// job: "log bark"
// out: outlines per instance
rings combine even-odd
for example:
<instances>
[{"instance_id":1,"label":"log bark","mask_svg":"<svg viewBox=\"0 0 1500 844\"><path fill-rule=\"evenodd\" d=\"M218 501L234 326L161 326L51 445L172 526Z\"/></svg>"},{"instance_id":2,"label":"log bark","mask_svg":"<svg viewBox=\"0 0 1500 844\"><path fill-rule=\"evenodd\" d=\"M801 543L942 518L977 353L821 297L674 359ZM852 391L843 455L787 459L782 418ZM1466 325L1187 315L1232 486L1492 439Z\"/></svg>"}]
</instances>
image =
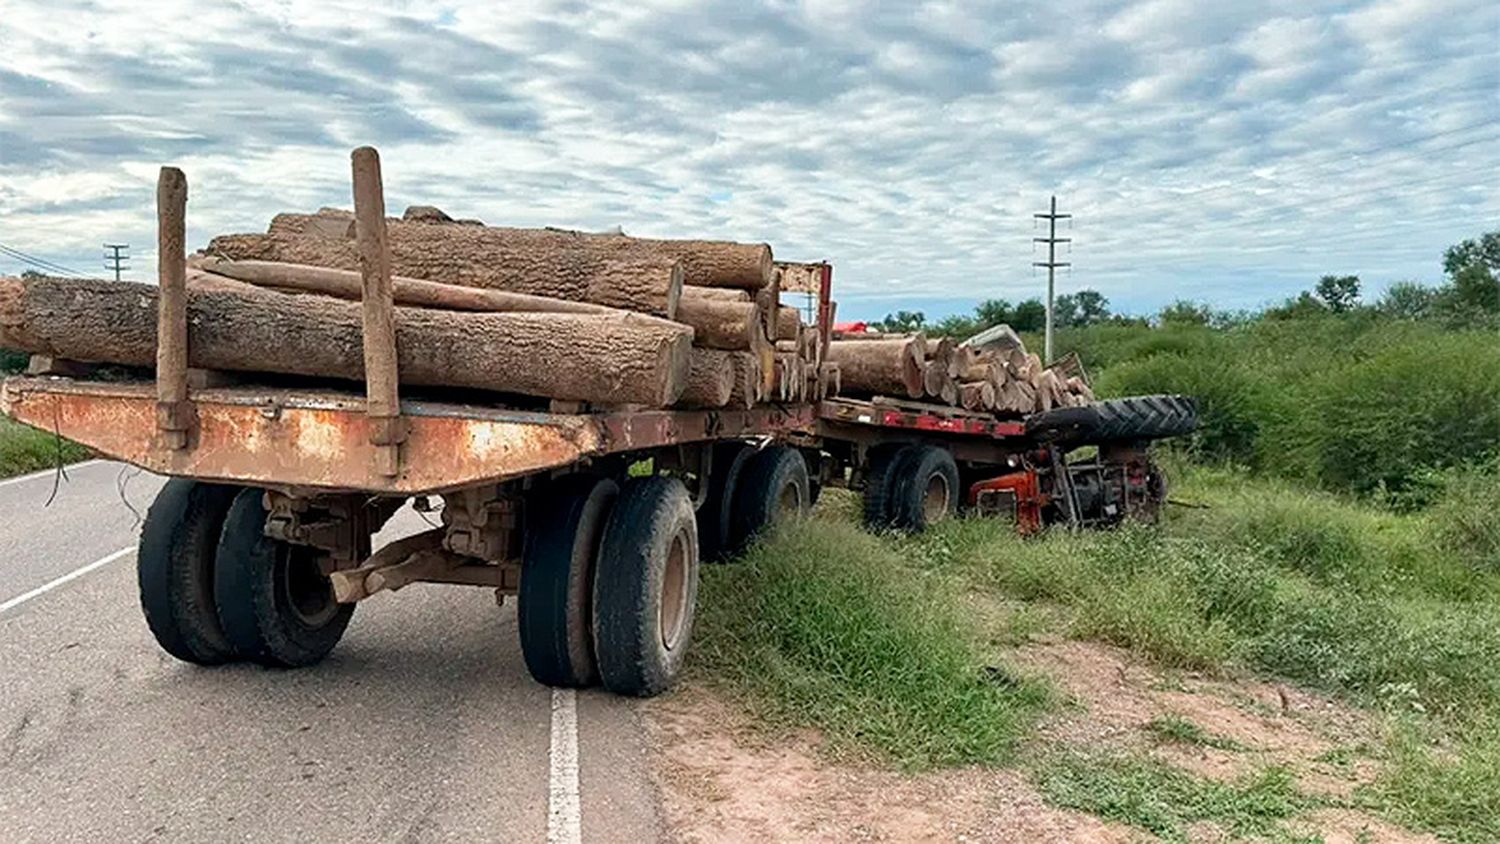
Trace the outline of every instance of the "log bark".
<instances>
[{"instance_id":1,"label":"log bark","mask_svg":"<svg viewBox=\"0 0 1500 844\"><path fill-rule=\"evenodd\" d=\"M679 304L676 320L693 327L695 344L702 347L734 351L751 350L760 338L761 318L758 306L752 302L738 302L709 299L689 298Z\"/></svg>"},{"instance_id":2,"label":"log bark","mask_svg":"<svg viewBox=\"0 0 1500 844\"><path fill-rule=\"evenodd\" d=\"M914 338L869 340L841 340L830 344L829 361L839 366L843 392L850 393L882 394L900 397L921 398L923 388L923 372L920 347Z\"/></svg>"},{"instance_id":3,"label":"log bark","mask_svg":"<svg viewBox=\"0 0 1500 844\"><path fill-rule=\"evenodd\" d=\"M683 287L682 298L708 299L721 301L750 302L754 299L750 292L742 289L705 287L688 285Z\"/></svg>"},{"instance_id":4,"label":"log bark","mask_svg":"<svg viewBox=\"0 0 1500 844\"><path fill-rule=\"evenodd\" d=\"M755 352L730 352L734 371L731 391L728 406L749 409L762 400L761 384L762 380L760 358Z\"/></svg>"},{"instance_id":5,"label":"log bark","mask_svg":"<svg viewBox=\"0 0 1500 844\"><path fill-rule=\"evenodd\" d=\"M702 408L721 408L730 402L735 382L735 364L732 352L713 349L693 348L690 354L690 362L680 403L684 406Z\"/></svg>"},{"instance_id":6,"label":"log bark","mask_svg":"<svg viewBox=\"0 0 1500 844\"><path fill-rule=\"evenodd\" d=\"M392 278L394 298L397 304L460 311L619 314L620 310L596 304L503 291L460 286L397 276ZM259 261L230 261L215 257L193 256L188 265L205 272L263 287L285 291L293 290L320 294L358 301L362 294L361 279L356 272L304 265Z\"/></svg>"},{"instance_id":7,"label":"log bark","mask_svg":"<svg viewBox=\"0 0 1500 844\"><path fill-rule=\"evenodd\" d=\"M426 221L386 220L393 273L412 278L587 302L674 318L685 275L680 261L659 253L602 247L597 241L630 239L565 232L507 229L467 225L435 225ZM323 215L277 215L268 234L224 235L210 240L206 253L235 260L265 260L351 270L359 269L353 238L330 233L327 225L340 225L341 216Z\"/></svg>"},{"instance_id":8,"label":"log bark","mask_svg":"<svg viewBox=\"0 0 1500 844\"><path fill-rule=\"evenodd\" d=\"M769 283L774 272L768 245L701 241L656 240L548 229L522 229L390 219L389 223L395 272L406 276L570 298L557 293L559 284L578 287L580 278L591 276L604 263L682 263L686 284L758 290ZM279 214L266 235L228 235L211 240L209 251L229 258L275 260L351 269L346 252L353 235L340 236L336 217L321 213L317 215Z\"/></svg>"},{"instance_id":9,"label":"log bark","mask_svg":"<svg viewBox=\"0 0 1500 844\"><path fill-rule=\"evenodd\" d=\"M802 327L800 315L796 308L788 306L779 306L777 313L775 339L780 340L796 340L800 338Z\"/></svg>"},{"instance_id":10,"label":"log bark","mask_svg":"<svg viewBox=\"0 0 1500 844\"><path fill-rule=\"evenodd\" d=\"M662 407L678 401L688 369L691 332L682 326L633 314L459 313L400 307L395 310L400 383L473 388L604 404L634 403ZM360 306L328 297L255 291L189 289L189 365L207 369L265 372L358 380L364 376ZM149 366L155 363L157 288L147 285L93 280L0 278L0 346L89 362Z\"/></svg>"}]
</instances>

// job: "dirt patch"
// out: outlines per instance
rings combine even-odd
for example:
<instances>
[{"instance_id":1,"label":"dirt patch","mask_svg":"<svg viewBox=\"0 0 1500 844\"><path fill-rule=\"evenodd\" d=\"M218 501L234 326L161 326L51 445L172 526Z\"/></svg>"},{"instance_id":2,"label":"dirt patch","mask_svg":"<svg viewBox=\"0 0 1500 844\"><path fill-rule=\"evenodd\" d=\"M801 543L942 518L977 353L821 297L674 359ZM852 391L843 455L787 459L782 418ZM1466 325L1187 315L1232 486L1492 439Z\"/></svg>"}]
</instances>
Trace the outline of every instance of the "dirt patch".
<instances>
[{"instance_id":1,"label":"dirt patch","mask_svg":"<svg viewBox=\"0 0 1500 844\"><path fill-rule=\"evenodd\" d=\"M1019 772L973 768L910 776L857 763L829 761L814 735L767 736L750 731L746 715L701 689L686 689L646 704L646 721L653 750L653 775L661 793L665 819L674 839L683 842L762 841L832 842L863 841L922 842L1125 842L1139 839L1133 831L1084 814L1048 806Z\"/></svg>"},{"instance_id":2,"label":"dirt patch","mask_svg":"<svg viewBox=\"0 0 1500 844\"><path fill-rule=\"evenodd\" d=\"M1432 835L1412 832L1390 823L1354 810L1329 808L1310 812L1290 824L1295 830L1304 834L1320 836L1325 844L1362 844L1366 842L1380 842L1384 844L1436 844L1440 840Z\"/></svg>"},{"instance_id":3,"label":"dirt patch","mask_svg":"<svg viewBox=\"0 0 1500 844\"><path fill-rule=\"evenodd\" d=\"M1377 763L1357 749L1374 745L1378 733L1368 716L1328 698L1290 686L1256 681L1232 681L1195 674L1166 672L1132 656L1128 651L1099 643L1075 641L1043 641L1022 646L1009 653L1009 659L1024 668L1045 675L1078 704L1046 720L1040 728L1041 739L1078 747L1144 749L1169 763L1205 777L1228 781L1273 765L1286 766L1297 778L1298 788L1308 794L1347 797L1358 785L1372 781L1380 773ZM1193 724L1210 743L1169 739L1152 733L1148 725L1165 718Z\"/></svg>"},{"instance_id":4,"label":"dirt patch","mask_svg":"<svg viewBox=\"0 0 1500 844\"><path fill-rule=\"evenodd\" d=\"M908 775L827 753L815 731L788 733L761 730L740 707L702 688L687 688L645 704L653 770L669 832L675 841L1112 842L1150 840L1144 831L1047 804L1022 770L972 768ZM1227 781L1282 765L1293 773L1299 790L1309 795L1343 799L1379 775L1379 765L1365 750L1376 745L1379 732L1369 716L1318 694L1279 684L1165 671L1110 645L1050 639L1002 650L1003 661L1049 680L1073 702L1043 721L1034 742L1039 755L1056 748L1142 752L1198 776ZM1423 842L1435 840L1351 809L1318 809L1288 822L1289 829L1335 842L1378 841ZM1209 822L1187 829L1190 841L1227 841L1224 832Z\"/></svg>"}]
</instances>

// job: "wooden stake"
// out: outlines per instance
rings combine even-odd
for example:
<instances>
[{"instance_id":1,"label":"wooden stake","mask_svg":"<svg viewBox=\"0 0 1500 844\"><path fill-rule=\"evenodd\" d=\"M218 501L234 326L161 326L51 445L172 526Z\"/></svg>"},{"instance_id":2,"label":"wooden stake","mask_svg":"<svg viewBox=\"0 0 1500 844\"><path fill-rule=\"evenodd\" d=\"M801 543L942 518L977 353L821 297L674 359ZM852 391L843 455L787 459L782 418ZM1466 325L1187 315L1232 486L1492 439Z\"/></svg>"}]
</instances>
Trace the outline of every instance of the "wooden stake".
<instances>
[{"instance_id":1,"label":"wooden stake","mask_svg":"<svg viewBox=\"0 0 1500 844\"><path fill-rule=\"evenodd\" d=\"M193 415L188 400L187 372L188 366L185 237L187 186L185 174L177 167L161 167L157 190L159 300L156 361L158 426L165 445L174 451L186 448Z\"/></svg>"},{"instance_id":2,"label":"wooden stake","mask_svg":"<svg viewBox=\"0 0 1500 844\"><path fill-rule=\"evenodd\" d=\"M405 436L400 417L394 307L389 250L386 238L386 226L382 179L378 154L373 147L359 147L351 154L357 248L362 278L363 351L367 397L367 413L372 423L371 442L379 447L379 470L389 478L399 472L399 447Z\"/></svg>"}]
</instances>

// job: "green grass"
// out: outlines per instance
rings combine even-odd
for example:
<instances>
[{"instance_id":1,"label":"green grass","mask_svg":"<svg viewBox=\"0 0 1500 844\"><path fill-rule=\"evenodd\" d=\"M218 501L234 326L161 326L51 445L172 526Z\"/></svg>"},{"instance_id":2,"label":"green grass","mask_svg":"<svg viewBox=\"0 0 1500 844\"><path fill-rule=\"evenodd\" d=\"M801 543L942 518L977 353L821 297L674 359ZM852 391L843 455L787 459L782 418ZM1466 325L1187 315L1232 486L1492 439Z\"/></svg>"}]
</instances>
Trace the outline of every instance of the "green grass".
<instances>
[{"instance_id":1,"label":"green grass","mask_svg":"<svg viewBox=\"0 0 1500 844\"><path fill-rule=\"evenodd\" d=\"M1229 738L1210 733L1194 722L1178 715L1170 714L1154 718L1145 725L1145 730L1156 740L1163 743L1175 743L1192 745L1237 752L1246 750L1245 746Z\"/></svg>"},{"instance_id":2,"label":"green grass","mask_svg":"<svg viewBox=\"0 0 1500 844\"><path fill-rule=\"evenodd\" d=\"M1445 839L1463 842L1500 842L1500 758L1500 720L1492 709L1447 736L1418 719L1404 719L1392 730L1387 750L1388 764L1387 773L1364 795L1369 805L1408 825L1430 830Z\"/></svg>"},{"instance_id":3,"label":"green grass","mask_svg":"<svg viewBox=\"0 0 1500 844\"><path fill-rule=\"evenodd\" d=\"M818 727L840 748L870 750L908 769L1008 760L1050 698L1047 688L980 654L975 631L957 611L953 584L937 573L910 570L886 542L841 521L819 520L789 527L733 565L705 568L702 579L696 660L713 681L741 691L756 709L777 722Z\"/></svg>"},{"instance_id":4,"label":"green grass","mask_svg":"<svg viewBox=\"0 0 1500 844\"><path fill-rule=\"evenodd\" d=\"M870 752L908 769L968 763L1017 764L1036 717L1052 702L1044 688L1000 662L1002 650L1045 631L1101 640L1134 650L1164 667L1278 677L1344 697L1392 722L1380 779L1359 792L1356 805L1455 840L1495 840L1500 830L1500 575L1485 514L1500 477L1484 467L1445 474L1426 510L1401 512L1237 470L1184 465L1173 468L1174 498L1202 506L1172 509L1165 526L1018 538L1004 523L958 519L918 537L870 536L856 529L855 498L832 489L818 519L787 530L737 564L705 569L696 666L709 681L731 689L774 723L820 728L837 748ZM1053 750L1024 762L1053 799L1172 837L1190 824L1210 820L1237 835L1281 835L1279 822L1297 807L1279 773L1231 785L1206 783L1135 757L1059 761ZM1180 718L1164 717L1147 727L1154 739L1238 750L1233 742Z\"/></svg>"},{"instance_id":5,"label":"green grass","mask_svg":"<svg viewBox=\"0 0 1500 844\"><path fill-rule=\"evenodd\" d=\"M69 441L61 440L53 435L21 424L0 416L0 477L7 477L52 467L60 464L68 464L87 459L89 453L87 449Z\"/></svg>"},{"instance_id":6,"label":"green grass","mask_svg":"<svg viewBox=\"0 0 1500 844\"><path fill-rule=\"evenodd\" d=\"M1189 826L1209 822L1234 841L1249 837L1288 836L1281 824L1309 806L1311 802L1297 793L1290 772L1273 767L1231 783L1202 779L1155 760L1136 755L1082 754L1062 751L1040 762L1034 775L1044 796L1055 804L1147 830L1169 841L1187 841Z\"/></svg>"}]
</instances>

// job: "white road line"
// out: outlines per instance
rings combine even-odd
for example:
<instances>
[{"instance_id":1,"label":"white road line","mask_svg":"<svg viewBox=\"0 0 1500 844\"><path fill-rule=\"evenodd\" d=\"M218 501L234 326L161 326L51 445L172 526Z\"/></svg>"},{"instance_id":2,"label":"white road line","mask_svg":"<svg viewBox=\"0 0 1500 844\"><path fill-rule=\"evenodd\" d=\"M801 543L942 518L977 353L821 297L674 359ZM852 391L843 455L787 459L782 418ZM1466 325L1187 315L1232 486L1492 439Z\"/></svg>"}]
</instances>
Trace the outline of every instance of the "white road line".
<instances>
[{"instance_id":1,"label":"white road line","mask_svg":"<svg viewBox=\"0 0 1500 844\"><path fill-rule=\"evenodd\" d=\"M57 578L45 584L20 595L0 603L0 614L17 606L130 554L135 551L135 546L130 546L116 551L102 558Z\"/></svg>"},{"instance_id":2,"label":"white road line","mask_svg":"<svg viewBox=\"0 0 1500 844\"><path fill-rule=\"evenodd\" d=\"M58 471L55 467L24 475L0 480L0 487L53 476ZM64 467L69 471L86 467L94 464L107 462L99 459L92 459Z\"/></svg>"},{"instance_id":3,"label":"white road line","mask_svg":"<svg viewBox=\"0 0 1500 844\"><path fill-rule=\"evenodd\" d=\"M579 787L576 693L571 689L553 689L551 697L551 738L550 747L548 844L578 844L581 840L581 813Z\"/></svg>"}]
</instances>

